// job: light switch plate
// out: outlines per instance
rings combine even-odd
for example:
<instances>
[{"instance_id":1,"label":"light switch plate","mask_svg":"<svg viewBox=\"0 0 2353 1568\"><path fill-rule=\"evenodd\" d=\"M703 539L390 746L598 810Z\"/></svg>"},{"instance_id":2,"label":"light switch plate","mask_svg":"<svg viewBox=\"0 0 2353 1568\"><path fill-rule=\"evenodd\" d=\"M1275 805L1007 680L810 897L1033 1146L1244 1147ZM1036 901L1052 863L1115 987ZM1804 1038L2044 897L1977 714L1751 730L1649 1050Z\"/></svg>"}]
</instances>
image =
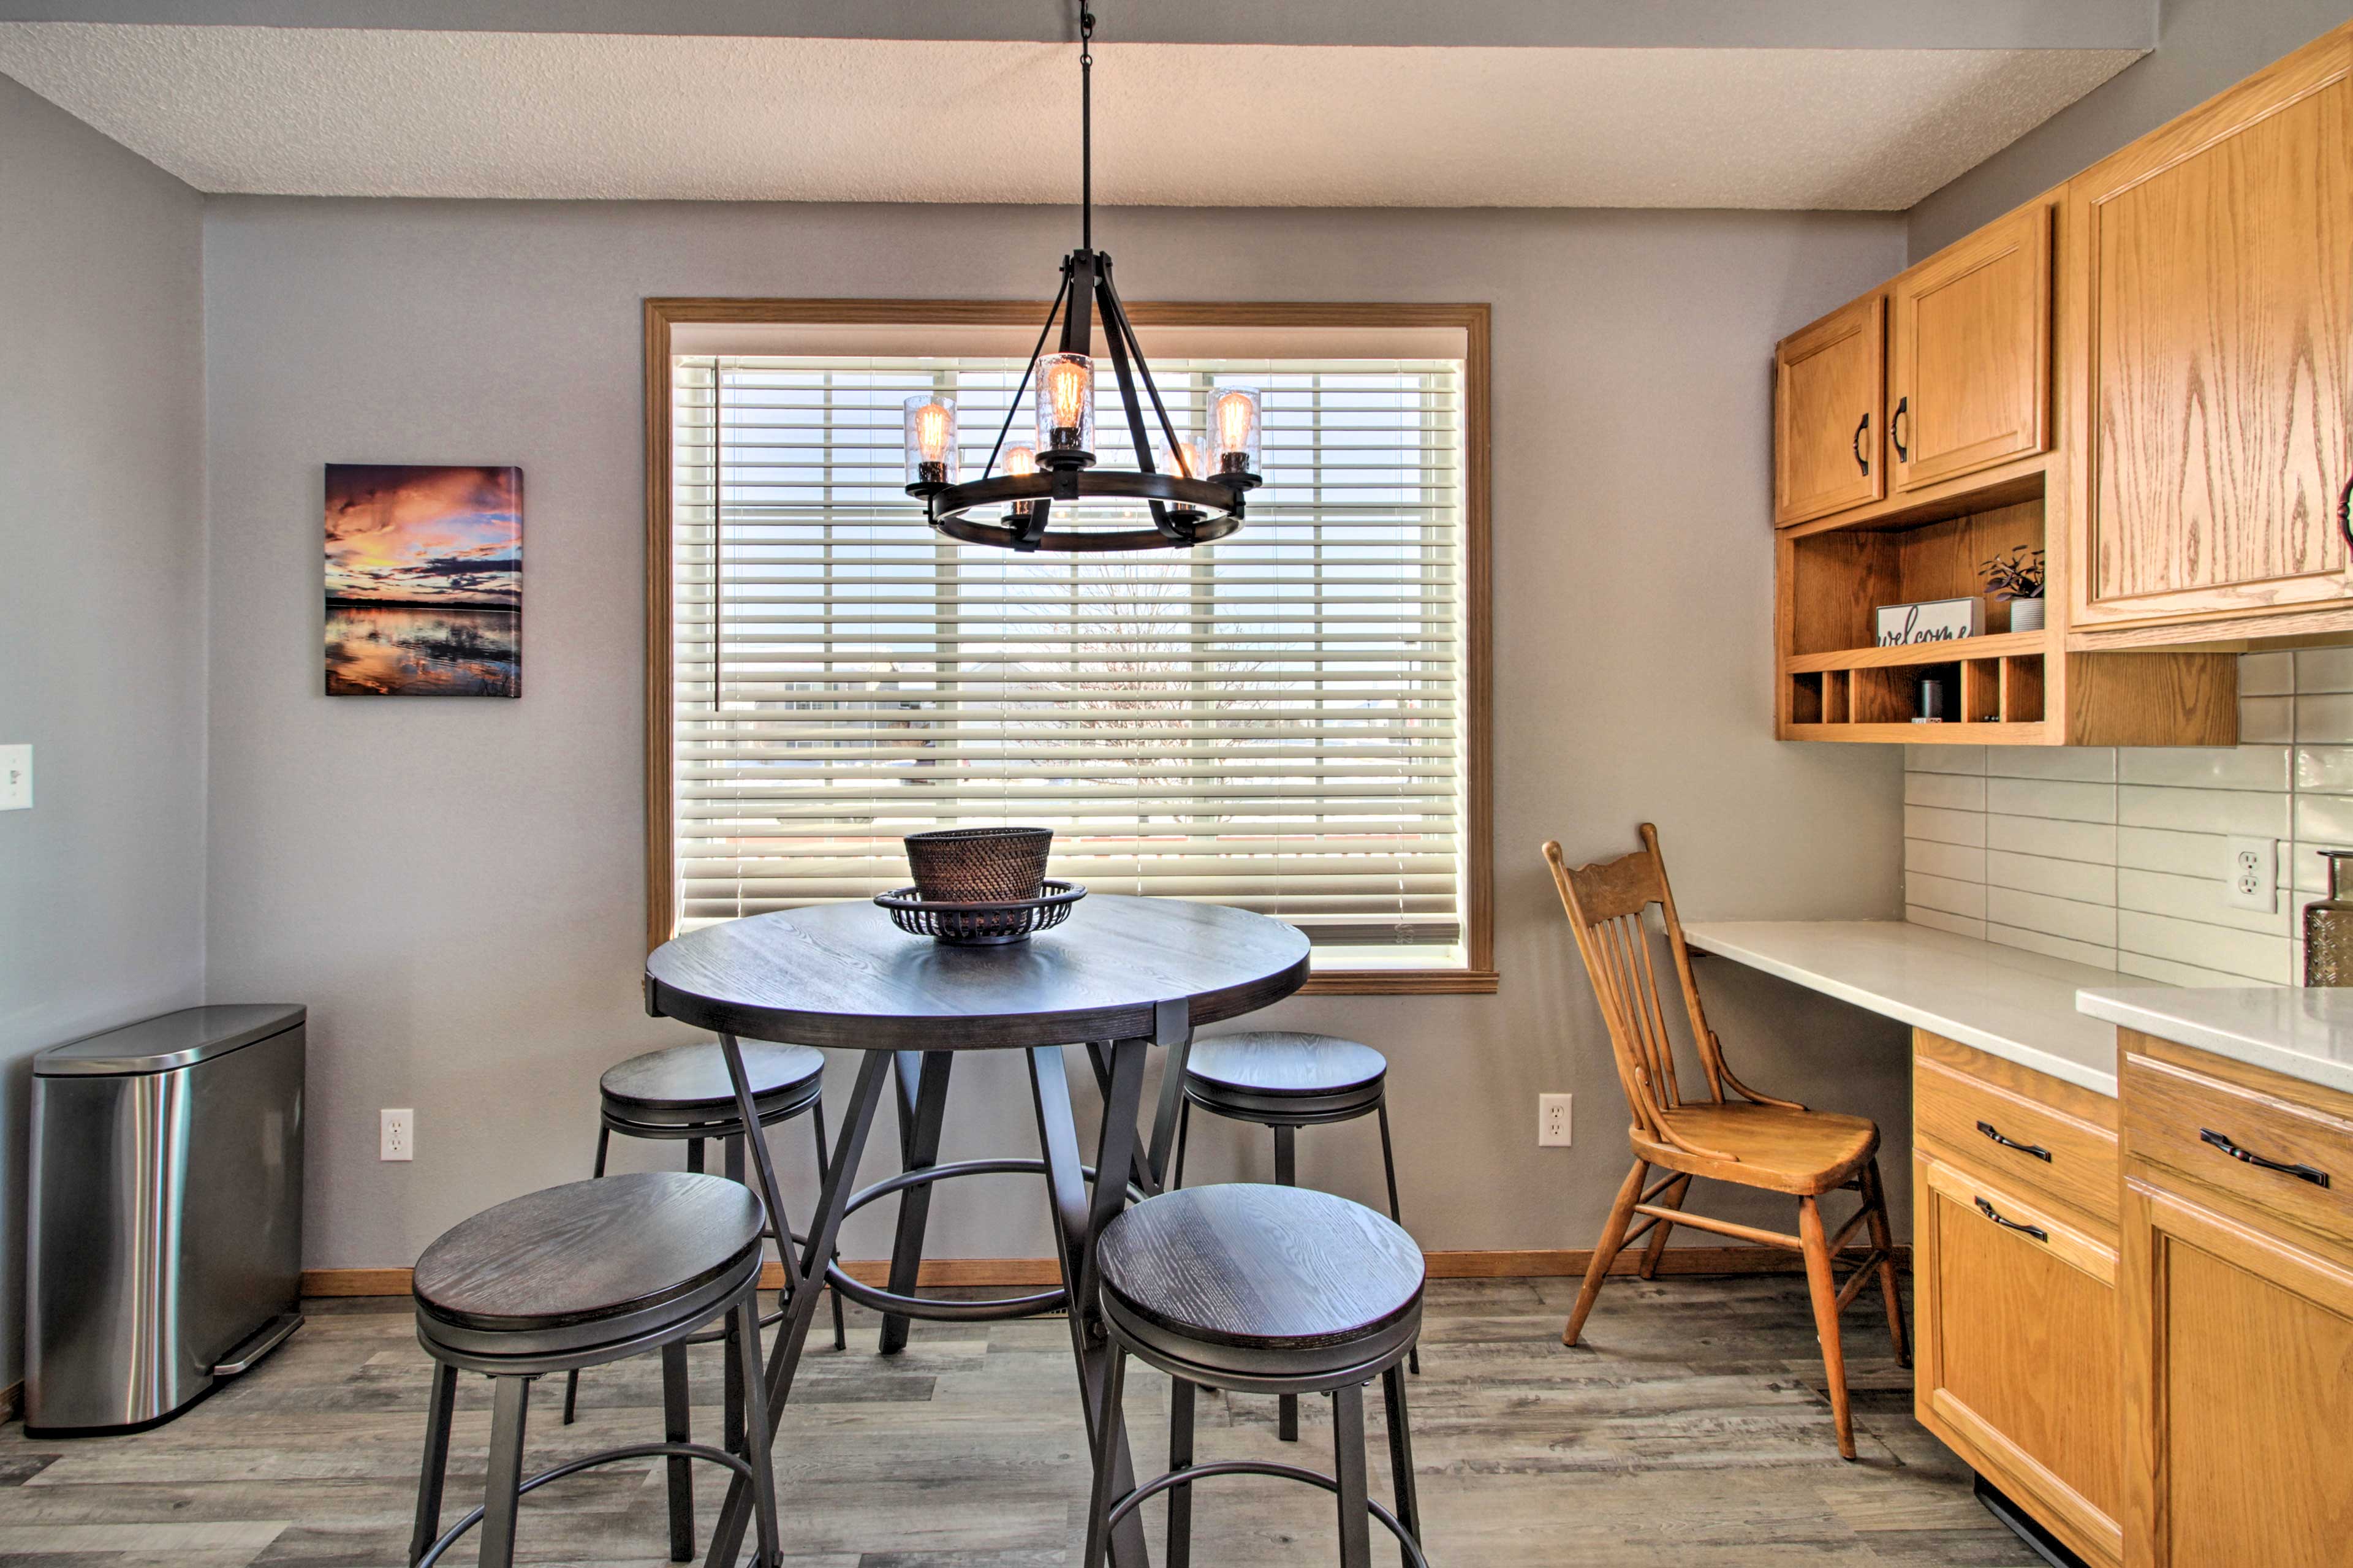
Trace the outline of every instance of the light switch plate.
<instances>
[{"instance_id":1,"label":"light switch plate","mask_svg":"<svg viewBox=\"0 0 2353 1568\"><path fill-rule=\"evenodd\" d=\"M2276 841L2263 837L2232 837L2226 839L2223 893L2226 905L2269 914L2276 910Z\"/></svg>"},{"instance_id":2,"label":"light switch plate","mask_svg":"<svg viewBox=\"0 0 2353 1568\"><path fill-rule=\"evenodd\" d=\"M0 810L29 809L33 805L32 749L30 744L0 744Z\"/></svg>"}]
</instances>

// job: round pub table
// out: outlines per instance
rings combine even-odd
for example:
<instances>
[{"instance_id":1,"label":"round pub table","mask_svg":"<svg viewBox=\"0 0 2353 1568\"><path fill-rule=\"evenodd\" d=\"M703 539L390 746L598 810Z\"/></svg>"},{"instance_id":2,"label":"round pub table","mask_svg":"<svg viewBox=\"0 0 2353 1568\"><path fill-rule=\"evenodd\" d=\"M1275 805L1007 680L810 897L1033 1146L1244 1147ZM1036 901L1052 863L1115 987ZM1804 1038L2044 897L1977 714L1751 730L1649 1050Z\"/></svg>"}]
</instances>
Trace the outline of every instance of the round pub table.
<instances>
[{"instance_id":1,"label":"round pub table","mask_svg":"<svg viewBox=\"0 0 2353 1568\"><path fill-rule=\"evenodd\" d=\"M1064 924L1025 942L998 947L952 947L902 932L871 903L829 905L738 919L675 938L649 955L645 977L647 1010L717 1034L745 1125L756 1125L739 1039L795 1043L861 1052L860 1066L803 1246L783 1245L786 1310L766 1363L766 1412L772 1432L781 1420L843 1217L854 1203L900 1190L913 1197L941 1176L981 1170L1043 1170L1088 1440L1108 1421L1114 1495L1134 1485L1120 1411L1106 1399L1111 1347L1098 1305L1096 1240L1134 1189L1158 1193L1171 1148L1193 1029L1262 1008L1297 991L1308 975L1308 940L1284 922L1234 909L1168 900L1098 894L1078 903ZM934 1165L948 1059L973 1049L1026 1052L1042 1158ZM1041 1310L1041 1300L981 1303L917 1302L911 1294L923 1224L903 1203L890 1291L852 1285L853 1295L908 1316L966 1316ZM1071 1045L1087 1047L1105 1101L1091 1188L1080 1149L1061 1052ZM886 1087L900 1083L902 1173L853 1197L856 1173ZM732 1485L706 1559L712 1568L733 1568L750 1517L751 1489L739 1477ZM765 1142L749 1138L759 1188L781 1236L785 1212ZM1155 1045L1170 1052L1149 1134L1140 1127L1145 1060ZM1141 1517L1130 1514L1110 1543L1118 1568L1145 1568Z\"/></svg>"}]
</instances>

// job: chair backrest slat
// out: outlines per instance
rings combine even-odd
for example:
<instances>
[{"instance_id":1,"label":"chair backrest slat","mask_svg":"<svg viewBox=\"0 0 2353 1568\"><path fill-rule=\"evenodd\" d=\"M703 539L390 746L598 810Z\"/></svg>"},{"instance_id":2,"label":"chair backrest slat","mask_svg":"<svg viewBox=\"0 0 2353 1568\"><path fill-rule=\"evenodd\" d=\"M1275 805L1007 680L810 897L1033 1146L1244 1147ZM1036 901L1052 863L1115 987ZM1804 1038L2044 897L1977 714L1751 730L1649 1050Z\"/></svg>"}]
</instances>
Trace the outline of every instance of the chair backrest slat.
<instances>
[{"instance_id":1,"label":"chair backrest slat","mask_svg":"<svg viewBox=\"0 0 2353 1568\"><path fill-rule=\"evenodd\" d=\"M1621 1083L1637 1122L1656 1136L1662 1116L1683 1103L1676 1079L1674 1053L1643 912L1657 904L1712 1101L1723 1100L1722 1072L1715 1037L1705 1023L1653 826L1643 824L1641 848L1615 859L1570 868L1556 841L1544 848L1603 1014Z\"/></svg>"}]
</instances>

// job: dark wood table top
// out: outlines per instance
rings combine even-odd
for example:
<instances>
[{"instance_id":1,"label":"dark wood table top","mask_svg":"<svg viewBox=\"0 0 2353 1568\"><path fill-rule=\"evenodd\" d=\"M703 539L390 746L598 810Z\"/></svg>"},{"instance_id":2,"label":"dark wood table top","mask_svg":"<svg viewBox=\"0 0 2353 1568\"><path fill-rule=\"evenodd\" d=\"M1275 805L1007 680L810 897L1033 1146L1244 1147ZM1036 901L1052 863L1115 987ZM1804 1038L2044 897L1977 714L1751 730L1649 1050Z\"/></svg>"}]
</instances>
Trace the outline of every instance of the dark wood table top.
<instances>
[{"instance_id":1,"label":"dark wood table top","mask_svg":"<svg viewBox=\"0 0 2353 1568\"><path fill-rule=\"evenodd\" d=\"M1195 1027L1260 1009L1296 991L1308 976L1308 942L1303 932L1282 921L1232 908L1164 899L1096 894L1078 903L1065 924L1018 944L955 948L899 931L881 909L864 902L820 906L740 919L685 934L656 949L646 963L649 1010L703 1028L753 1038L861 1049L1010 1048L1152 1037L1158 1003L1187 1001Z\"/></svg>"}]
</instances>

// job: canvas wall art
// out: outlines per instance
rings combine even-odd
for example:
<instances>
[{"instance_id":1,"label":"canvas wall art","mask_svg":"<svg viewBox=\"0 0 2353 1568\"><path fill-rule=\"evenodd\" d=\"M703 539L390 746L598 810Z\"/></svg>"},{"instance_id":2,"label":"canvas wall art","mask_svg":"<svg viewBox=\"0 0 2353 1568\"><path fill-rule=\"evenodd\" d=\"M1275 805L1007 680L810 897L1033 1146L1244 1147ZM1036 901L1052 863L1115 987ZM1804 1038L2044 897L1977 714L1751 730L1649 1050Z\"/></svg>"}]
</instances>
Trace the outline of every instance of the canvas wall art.
<instances>
[{"instance_id":1,"label":"canvas wall art","mask_svg":"<svg viewBox=\"0 0 2353 1568\"><path fill-rule=\"evenodd\" d=\"M328 464L324 484L325 689L328 695L520 696L522 469L511 467Z\"/></svg>"}]
</instances>

